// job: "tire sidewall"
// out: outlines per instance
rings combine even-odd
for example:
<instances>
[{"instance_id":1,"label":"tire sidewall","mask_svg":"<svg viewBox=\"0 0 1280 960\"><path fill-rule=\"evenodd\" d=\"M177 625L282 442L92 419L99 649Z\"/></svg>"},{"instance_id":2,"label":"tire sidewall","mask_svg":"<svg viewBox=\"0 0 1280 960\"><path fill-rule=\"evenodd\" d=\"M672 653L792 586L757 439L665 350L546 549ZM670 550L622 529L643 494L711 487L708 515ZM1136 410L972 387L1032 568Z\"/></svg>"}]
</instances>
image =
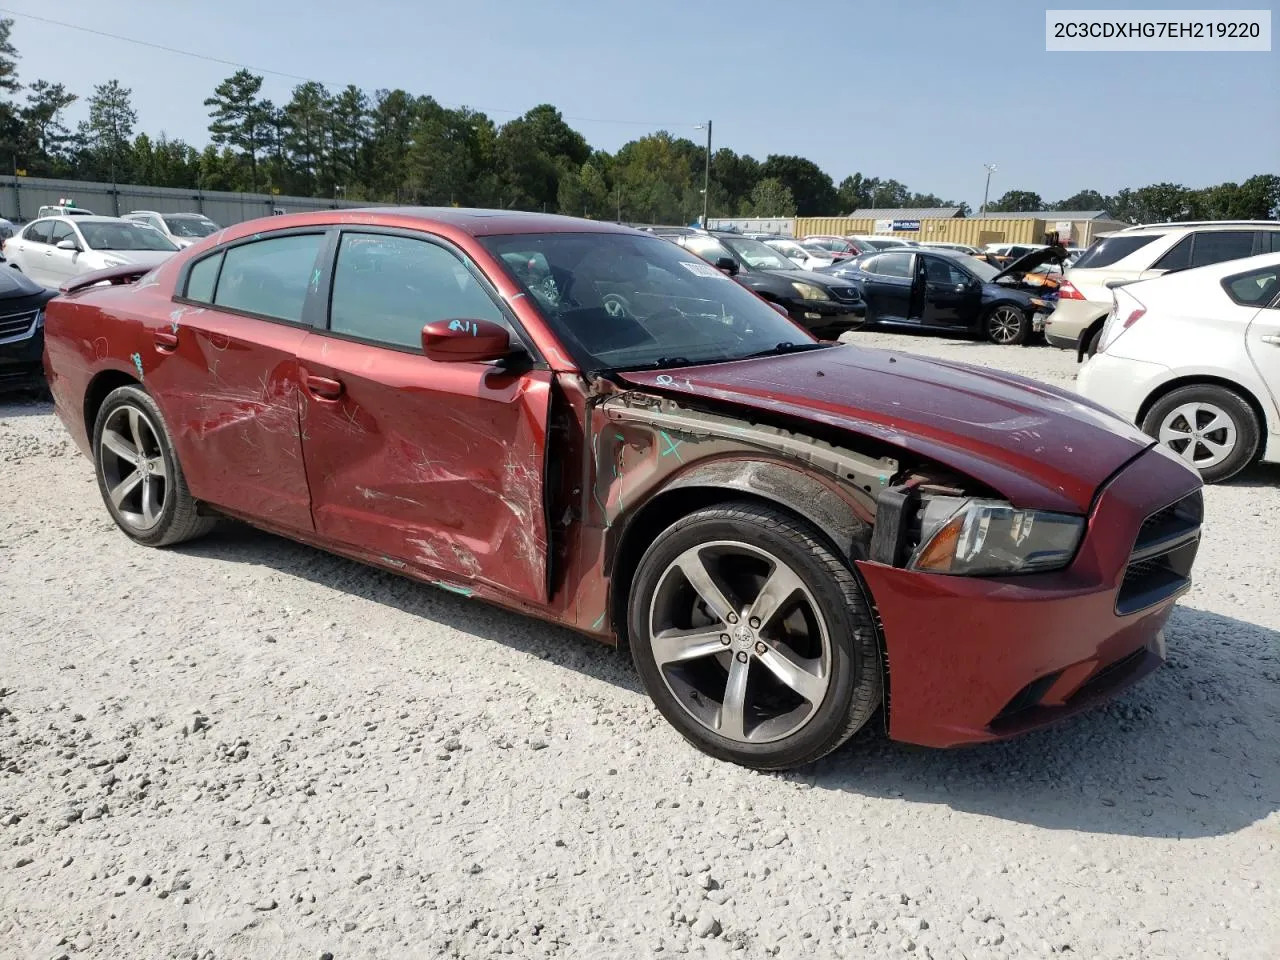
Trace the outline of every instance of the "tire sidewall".
<instances>
[{"instance_id":1,"label":"tire sidewall","mask_svg":"<svg viewBox=\"0 0 1280 960\"><path fill-rule=\"evenodd\" d=\"M852 613L847 589L830 576L819 560L786 537L765 526L750 527L727 516L715 516L732 508L713 508L679 521L656 539L639 563L628 601L628 626L633 660L645 690L668 722L696 747L717 758L751 766L784 767L797 765L815 754L826 752L822 746L841 734L847 725L849 706L862 670L879 670L879 663L862 664L852 638L854 631L867 629ZM826 696L813 717L797 732L779 741L759 744L744 743L717 735L690 716L671 694L651 652L648 620L651 598L671 560L690 547L713 540L739 540L767 550L792 567L804 581L825 619L831 651L830 680ZM866 602L859 583L848 570L855 601L866 610ZM752 669L764 669L756 660Z\"/></svg>"},{"instance_id":2,"label":"tire sidewall","mask_svg":"<svg viewBox=\"0 0 1280 960\"><path fill-rule=\"evenodd\" d=\"M118 388L110 393L100 407L94 425L92 446L96 479L105 505L114 522L125 534L138 543L151 546L162 544L174 521L181 482L177 458L171 442L167 425L153 399L141 387L127 386ZM107 420L114 412L125 406L136 407L145 414L155 430L166 472L166 495L159 521L147 531L139 532L128 525L111 502L102 464L101 440Z\"/></svg>"},{"instance_id":3,"label":"tire sidewall","mask_svg":"<svg viewBox=\"0 0 1280 960\"><path fill-rule=\"evenodd\" d=\"M1247 401L1229 389L1212 385L1199 385L1177 389L1159 400L1143 419L1142 430L1158 442L1161 424L1172 410L1188 402L1201 402L1217 406L1231 419L1236 429L1237 440L1235 450L1225 461L1207 469L1195 468L1205 483L1215 483L1230 479L1252 463L1260 443L1261 431L1257 417Z\"/></svg>"}]
</instances>

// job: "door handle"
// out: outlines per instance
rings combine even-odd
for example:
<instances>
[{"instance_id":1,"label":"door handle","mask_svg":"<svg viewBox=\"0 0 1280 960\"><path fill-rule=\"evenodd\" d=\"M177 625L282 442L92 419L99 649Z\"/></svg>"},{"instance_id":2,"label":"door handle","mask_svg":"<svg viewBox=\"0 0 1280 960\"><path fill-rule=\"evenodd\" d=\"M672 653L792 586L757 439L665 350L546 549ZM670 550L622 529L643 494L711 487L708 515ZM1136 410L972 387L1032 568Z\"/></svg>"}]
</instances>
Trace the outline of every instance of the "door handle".
<instances>
[{"instance_id":1,"label":"door handle","mask_svg":"<svg viewBox=\"0 0 1280 960\"><path fill-rule=\"evenodd\" d=\"M1261 337L1261 341L1268 344L1280 346L1280 335L1266 335Z\"/></svg>"},{"instance_id":2,"label":"door handle","mask_svg":"<svg viewBox=\"0 0 1280 960\"><path fill-rule=\"evenodd\" d=\"M178 347L178 333L167 330L158 330L153 332L153 338L156 349L162 352L170 352L174 350Z\"/></svg>"},{"instance_id":3,"label":"door handle","mask_svg":"<svg viewBox=\"0 0 1280 960\"><path fill-rule=\"evenodd\" d=\"M313 394L322 399L335 400L341 396L344 388L341 381L331 378L314 375L307 375L305 381L307 389Z\"/></svg>"}]
</instances>

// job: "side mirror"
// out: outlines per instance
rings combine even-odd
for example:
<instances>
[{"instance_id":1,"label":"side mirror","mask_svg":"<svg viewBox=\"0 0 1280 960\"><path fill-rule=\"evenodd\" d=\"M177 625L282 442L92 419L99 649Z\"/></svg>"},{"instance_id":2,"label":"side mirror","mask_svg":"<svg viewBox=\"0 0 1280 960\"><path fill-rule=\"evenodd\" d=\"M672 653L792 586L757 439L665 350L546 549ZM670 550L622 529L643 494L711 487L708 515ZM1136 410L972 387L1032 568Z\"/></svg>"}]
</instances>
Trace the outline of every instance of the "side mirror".
<instances>
[{"instance_id":1,"label":"side mirror","mask_svg":"<svg viewBox=\"0 0 1280 960\"><path fill-rule=\"evenodd\" d=\"M737 276L739 272L739 267L737 261L732 258L726 257L721 257L716 261L715 265L717 269L732 277Z\"/></svg>"},{"instance_id":2,"label":"side mirror","mask_svg":"<svg viewBox=\"0 0 1280 960\"><path fill-rule=\"evenodd\" d=\"M767 301L770 307L789 320L790 316L786 308L774 301Z\"/></svg>"},{"instance_id":3,"label":"side mirror","mask_svg":"<svg viewBox=\"0 0 1280 960\"><path fill-rule=\"evenodd\" d=\"M424 326L422 333L423 350L428 358L438 362L488 362L505 358L513 352L509 334L505 328L490 321L479 319L453 319L435 321Z\"/></svg>"},{"instance_id":4,"label":"side mirror","mask_svg":"<svg viewBox=\"0 0 1280 960\"><path fill-rule=\"evenodd\" d=\"M79 245L74 239L63 239L56 244L56 249L67 251L79 251L80 249Z\"/></svg>"}]
</instances>

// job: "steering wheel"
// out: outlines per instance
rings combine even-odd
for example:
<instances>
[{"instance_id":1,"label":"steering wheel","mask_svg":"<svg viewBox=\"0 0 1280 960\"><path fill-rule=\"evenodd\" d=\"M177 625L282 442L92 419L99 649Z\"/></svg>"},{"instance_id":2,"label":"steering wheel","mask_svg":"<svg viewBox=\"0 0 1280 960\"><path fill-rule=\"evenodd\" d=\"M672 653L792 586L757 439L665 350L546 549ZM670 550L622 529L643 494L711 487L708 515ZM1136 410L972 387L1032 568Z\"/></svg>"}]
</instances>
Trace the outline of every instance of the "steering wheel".
<instances>
[{"instance_id":1,"label":"steering wheel","mask_svg":"<svg viewBox=\"0 0 1280 960\"><path fill-rule=\"evenodd\" d=\"M610 317L620 319L633 317L630 302L620 294L610 293L601 298L601 303L605 311Z\"/></svg>"}]
</instances>

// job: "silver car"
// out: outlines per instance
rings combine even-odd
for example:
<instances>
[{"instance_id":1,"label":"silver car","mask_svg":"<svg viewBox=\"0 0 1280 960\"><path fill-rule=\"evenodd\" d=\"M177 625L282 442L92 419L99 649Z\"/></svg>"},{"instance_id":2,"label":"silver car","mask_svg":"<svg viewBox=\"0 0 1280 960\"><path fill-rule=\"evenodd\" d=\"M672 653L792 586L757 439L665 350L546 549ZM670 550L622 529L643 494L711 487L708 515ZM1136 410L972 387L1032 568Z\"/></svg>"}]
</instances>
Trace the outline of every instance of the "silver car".
<instances>
[{"instance_id":1,"label":"silver car","mask_svg":"<svg viewBox=\"0 0 1280 960\"><path fill-rule=\"evenodd\" d=\"M72 277L110 267L132 265L155 266L172 256L179 248L157 230L121 218L89 216L47 218L33 221L4 243L4 256L37 283L55 289Z\"/></svg>"},{"instance_id":2,"label":"silver car","mask_svg":"<svg viewBox=\"0 0 1280 960\"><path fill-rule=\"evenodd\" d=\"M125 219L151 227L161 232L180 248L185 248L214 233L222 228L217 223L202 214L196 213L161 213L153 211L134 211L124 215Z\"/></svg>"}]
</instances>

